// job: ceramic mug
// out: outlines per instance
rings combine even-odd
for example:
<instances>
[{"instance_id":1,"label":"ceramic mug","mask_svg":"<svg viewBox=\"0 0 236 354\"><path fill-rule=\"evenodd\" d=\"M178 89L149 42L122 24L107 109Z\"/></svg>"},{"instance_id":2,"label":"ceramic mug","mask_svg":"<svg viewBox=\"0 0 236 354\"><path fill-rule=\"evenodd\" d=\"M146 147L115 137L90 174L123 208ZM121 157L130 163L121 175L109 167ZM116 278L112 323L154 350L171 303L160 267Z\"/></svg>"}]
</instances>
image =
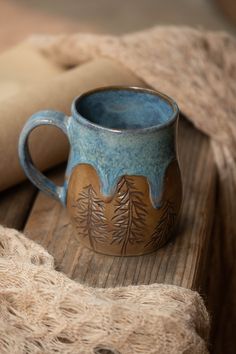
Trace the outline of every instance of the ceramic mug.
<instances>
[{"instance_id":1,"label":"ceramic mug","mask_svg":"<svg viewBox=\"0 0 236 354\"><path fill-rule=\"evenodd\" d=\"M154 251L164 245L170 237L180 208L182 196L182 186L176 148L176 136L179 111L177 105L172 99L161 93L152 90L133 87L106 87L93 90L83 94L74 100L72 107L72 114L69 118L62 113L53 111L44 111L34 114L26 123L20 136L19 145L19 155L21 164L27 176L40 190L57 199L67 208L76 230L76 236L82 244L100 253L121 256L140 255ZM64 186L57 186L37 170L33 164L30 155L27 142L29 133L40 125L53 125L58 127L67 135L70 145L70 153L67 165Z\"/></svg>"}]
</instances>

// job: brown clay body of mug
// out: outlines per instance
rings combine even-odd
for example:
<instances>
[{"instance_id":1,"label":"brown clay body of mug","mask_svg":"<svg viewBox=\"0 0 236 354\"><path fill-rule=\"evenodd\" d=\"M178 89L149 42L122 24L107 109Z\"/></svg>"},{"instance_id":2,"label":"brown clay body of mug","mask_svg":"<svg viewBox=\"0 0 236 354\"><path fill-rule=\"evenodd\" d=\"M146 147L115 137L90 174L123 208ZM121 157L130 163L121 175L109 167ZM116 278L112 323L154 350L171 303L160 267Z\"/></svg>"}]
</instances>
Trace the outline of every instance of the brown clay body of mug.
<instances>
[{"instance_id":1,"label":"brown clay body of mug","mask_svg":"<svg viewBox=\"0 0 236 354\"><path fill-rule=\"evenodd\" d=\"M181 204L182 194L181 178L179 168L177 161L173 161L168 168L165 175L163 195L160 208L154 208L150 200L149 193L149 186L146 178L142 176L122 176L118 183L113 198L106 198L101 194L99 178L95 170L92 166L84 164L75 167L70 179L68 190L67 205L68 211L75 228L78 240L87 247L97 252L111 255L124 256L140 255L152 252L163 246L171 236Z\"/></svg>"}]
</instances>

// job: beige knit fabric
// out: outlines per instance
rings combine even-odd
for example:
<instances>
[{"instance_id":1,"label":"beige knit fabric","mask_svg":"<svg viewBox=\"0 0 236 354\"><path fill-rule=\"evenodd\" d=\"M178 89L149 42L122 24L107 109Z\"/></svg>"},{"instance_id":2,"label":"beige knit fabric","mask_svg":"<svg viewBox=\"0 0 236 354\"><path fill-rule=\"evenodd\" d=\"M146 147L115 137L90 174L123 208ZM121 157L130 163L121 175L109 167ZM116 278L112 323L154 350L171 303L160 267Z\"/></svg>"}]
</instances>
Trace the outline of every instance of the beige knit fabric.
<instances>
[{"instance_id":1,"label":"beige knit fabric","mask_svg":"<svg viewBox=\"0 0 236 354\"><path fill-rule=\"evenodd\" d=\"M219 347L218 352L235 352L236 304L236 259L235 255L236 245L236 224L235 220L236 210L236 70L236 39L225 33L213 32L182 27L155 27L145 31L129 34L121 37L78 34L67 36L43 37L33 38L34 45L45 53L51 59L65 66L76 65L99 56L106 56L120 62L131 70L150 86L171 96L177 101L182 112L193 124L212 139L212 144L219 173L219 185L215 221L220 232L217 232L218 238L215 242L219 245L218 266L221 273L221 285L219 289L222 293L222 303L219 307L218 336L224 338L222 349Z\"/></svg>"},{"instance_id":2,"label":"beige knit fabric","mask_svg":"<svg viewBox=\"0 0 236 354\"><path fill-rule=\"evenodd\" d=\"M71 280L61 273L54 270L53 259L43 248L28 239L16 230L0 227L0 353L21 354L25 353L36 354L46 353L101 354L119 354L151 353L166 354L170 353L201 354L207 353L206 342L208 335L209 321L207 312L201 298L197 293L190 290L174 286L157 284L146 286L128 287L109 289L93 289L79 284Z\"/></svg>"}]
</instances>

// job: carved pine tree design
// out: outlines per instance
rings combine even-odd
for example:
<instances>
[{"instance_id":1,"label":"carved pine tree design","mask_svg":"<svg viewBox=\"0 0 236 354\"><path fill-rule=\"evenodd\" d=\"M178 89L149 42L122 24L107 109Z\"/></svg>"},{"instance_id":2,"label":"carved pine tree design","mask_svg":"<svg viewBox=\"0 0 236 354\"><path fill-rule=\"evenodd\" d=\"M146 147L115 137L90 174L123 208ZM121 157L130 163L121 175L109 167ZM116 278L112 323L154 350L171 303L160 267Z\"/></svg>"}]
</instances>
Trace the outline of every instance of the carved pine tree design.
<instances>
[{"instance_id":1,"label":"carved pine tree design","mask_svg":"<svg viewBox=\"0 0 236 354\"><path fill-rule=\"evenodd\" d=\"M87 185L89 186L84 187L82 192L80 193L76 202L73 206L77 209L75 218L76 222L76 227L83 236L88 238L91 246L94 250L96 242L106 242L107 238L107 221L104 212L105 207L103 201L97 197L97 193L93 188L91 184Z\"/></svg>"},{"instance_id":2,"label":"carved pine tree design","mask_svg":"<svg viewBox=\"0 0 236 354\"><path fill-rule=\"evenodd\" d=\"M153 248L157 248L165 243L166 239L168 238L168 234L171 232L175 222L176 216L176 214L173 203L167 200L164 204L163 207L163 213L159 222L155 228L151 236L151 240L147 243L145 247L152 245Z\"/></svg>"},{"instance_id":3,"label":"carved pine tree design","mask_svg":"<svg viewBox=\"0 0 236 354\"><path fill-rule=\"evenodd\" d=\"M142 199L143 193L137 190L133 181L131 177L123 176L119 182L117 188L117 195L115 207L114 215L112 219L114 224L114 229L112 235L112 244L121 244L121 254L125 255L127 250L127 246L130 244L140 243L144 241L144 232L146 223L145 218L147 213L145 204Z\"/></svg>"}]
</instances>

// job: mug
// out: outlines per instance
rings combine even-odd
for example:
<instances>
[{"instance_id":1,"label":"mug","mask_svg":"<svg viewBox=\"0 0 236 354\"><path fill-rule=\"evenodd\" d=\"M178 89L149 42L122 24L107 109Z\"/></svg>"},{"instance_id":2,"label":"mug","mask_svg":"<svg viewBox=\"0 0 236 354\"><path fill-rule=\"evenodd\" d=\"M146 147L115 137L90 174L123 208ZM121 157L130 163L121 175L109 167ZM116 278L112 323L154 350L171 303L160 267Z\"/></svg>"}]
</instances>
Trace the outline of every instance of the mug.
<instances>
[{"instance_id":1,"label":"mug","mask_svg":"<svg viewBox=\"0 0 236 354\"><path fill-rule=\"evenodd\" d=\"M156 250L165 244L170 237L180 208L182 196L182 185L176 147L176 137L179 111L176 103L169 97L159 92L153 90L134 87L104 87L87 92L75 99L72 105L72 114L69 118L62 113L53 111L44 111L34 114L26 123L21 133L19 143L19 156L21 164L27 176L40 190L57 199L66 207L76 230L76 236L82 244L97 252L110 255L125 256L142 255ZM29 151L27 142L30 131L41 125L53 125L59 128L67 135L70 145L70 152L63 186L57 186L34 167Z\"/></svg>"}]
</instances>

